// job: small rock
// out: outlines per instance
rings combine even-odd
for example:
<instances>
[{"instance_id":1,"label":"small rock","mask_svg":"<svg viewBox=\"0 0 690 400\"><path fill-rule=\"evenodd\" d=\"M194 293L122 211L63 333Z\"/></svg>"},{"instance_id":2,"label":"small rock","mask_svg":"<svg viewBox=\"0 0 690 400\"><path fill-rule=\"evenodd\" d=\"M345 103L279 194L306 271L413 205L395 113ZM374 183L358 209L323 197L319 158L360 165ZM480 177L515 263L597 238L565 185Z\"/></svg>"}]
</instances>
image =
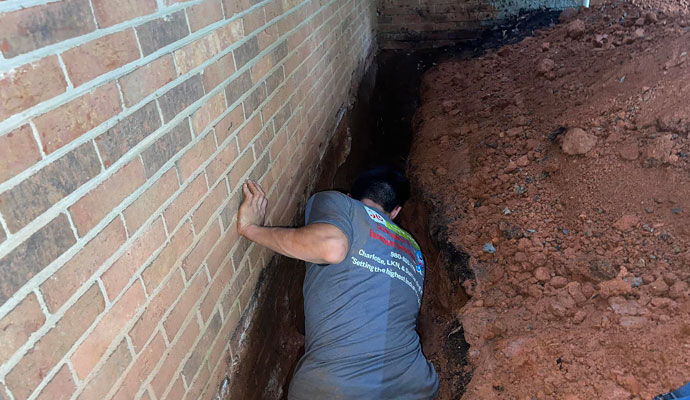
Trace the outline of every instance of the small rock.
<instances>
[{"instance_id":1,"label":"small rock","mask_svg":"<svg viewBox=\"0 0 690 400\"><path fill-rule=\"evenodd\" d=\"M648 159L659 161L663 163L669 162L674 143L672 134L667 134L653 140L648 146L646 151L646 155Z\"/></svg>"},{"instance_id":2,"label":"small rock","mask_svg":"<svg viewBox=\"0 0 690 400\"><path fill-rule=\"evenodd\" d=\"M574 127L567 130L563 136L562 149L566 154L573 155L580 155L588 152L597 144L597 138L581 129Z\"/></svg>"},{"instance_id":3,"label":"small rock","mask_svg":"<svg viewBox=\"0 0 690 400\"><path fill-rule=\"evenodd\" d=\"M575 8L567 8L560 13L559 18L559 22L565 22L572 19L576 16L577 16L578 12Z\"/></svg>"},{"instance_id":4,"label":"small rock","mask_svg":"<svg viewBox=\"0 0 690 400\"><path fill-rule=\"evenodd\" d=\"M517 164L513 161L511 160L508 165L504 170L505 173L510 173L516 170L517 168Z\"/></svg>"},{"instance_id":5,"label":"small rock","mask_svg":"<svg viewBox=\"0 0 690 400\"><path fill-rule=\"evenodd\" d=\"M644 29L640 28L639 28L634 31L634 36L636 39L640 39L644 38L645 34L645 33Z\"/></svg>"},{"instance_id":6,"label":"small rock","mask_svg":"<svg viewBox=\"0 0 690 400\"><path fill-rule=\"evenodd\" d=\"M670 287L669 292L669 296L673 299L678 299L685 296L688 290L688 285L686 282L682 281L677 281L679 282L676 282Z\"/></svg>"},{"instance_id":7,"label":"small rock","mask_svg":"<svg viewBox=\"0 0 690 400\"><path fill-rule=\"evenodd\" d=\"M618 149L620 157L625 160L631 161L636 160L639 156L640 151L638 146L636 142L629 141L620 145Z\"/></svg>"},{"instance_id":8,"label":"small rock","mask_svg":"<svg viewBox=\"0 0 690 400\"><path fill-rule=\"evenodd\" d=\"M647 24L653 24L659 21L656 13L654 12L649 12L644 15L644 19Z\"/></svg>"},{"instance_id":9,"label":"small rock","mask_svg":"<svg viewBox=\"0 0 690 400\"><path fill-rule=\"evenodd\" d=\"M446 100L442 102L442 107L443 111L447 113L452 111L454 109L456 102L452 100Z\"/></svg>"},{"instance_id":10,"label":"small rock","mask_svg":"<svg viewBox=\"0 0 690 400\"><path fill-rule=\"evenodd\" d=\"M630 231L639 224L639 218L634 215L624 215L612 226L619 231L625 232Z\"/></svg>"},{"instance_id":11,"label":"small rock","mask_svg":"<svg viewBox=\"0 0 690 400\"><path fill-rule=\"evenodd\" d=\"M519 167L525 167L529 165L529 160L527 156L525 155L522 156L516 160L515 164Z\"/></svg>"},{"instance_id":12,"label":"small rock","mask_svg":"<svg viewBox=\"0 0 690 400\"><path fill-rule=\"evenodd\" d=\"M585 24L581 19L576 19L569 23L567 27L567 36L573 39L578 39L583 36L586 30Z\"/></svg>"},{"instance_id":13,"label":"small rock","mask_svg":"<svg viewBox=\"0 0 690 400\"><path fill-rule=\"evenodd\" d=\"M543 282L549 281L551 278L549 270L544 267L539 267L534 271L534 275L537 280Z\"/></svg>"},{"instance_id":14,"label":"small rock","mask_svg":"<svg viewBox=\"0 0 690 400\"><path fill-rule=\"evenodd\" d=\"M574 281L567 284L567 288L568 292L573 299L577 305L583 305L587 300L587 298L582 291L581 283Z\"/></svg>"},{"instance_id":15,"label":"small rock","mask_svg":"<svg viewBox=\"0 0 690 400\"><path fill-rule=\"evenodd\" d=\"M555 62L549 58L545 58L540 61L540 62L537 67L537 71L539 75L545 75L553 70L555 66Z\"/></svg>"},{"instance_id":16,"label":"small rock","mask_svg":"<svg viewBox=\"0 0 690 400\"><path fill-rule=\"evenodd\" d=\"M644 18L639 18L635 21L635 25L638 26L642 26L646 23L645 22Z\"/></svg>"},{"instance_id":17,"label":"small rock","mask_svg":"<svg viewBox=\"0 0 690 400\"><path fill-rule=\"evenodd\" d=\"M486 243L483 247L483 251L486 253L493 254L497 251L496 250L492 243Z\"/></svg>"},{"instance_id":18,"label":"small rock","mask_svg":"<svg viewBox=\"0 0 690 400\"><path fill-rule=\"evenodd\" d=\"M614 279L606 281L599 283L599 293L602 298L608 299L609 297L630 294L632 293L632 288L630 284L621 279Z\"/></svg>"},{"instance_id":19,"label":"small rock","mask_svg":"<svg viewBox=\"0 0 690 400\"><path fill-rule=\"evenodd\" d=\"M644 327L648 322L648 318L644 316L625 316L620 318L620 325L626 328L631 329L639 329ZM619 397L622 398L629 398L629 394L627 397Z\"/></svg>"},{"instance_id":20,"label":"small rock","mask_svg":"<svg viewBox=\"0 0 690 400\"><path fill-rule=\"evenodd\" d=\"M550 285L555 288L558 289L565 287L568 283L568 281L565 277L559 276L555 276L549 281Z\"/></svg>"},{"instance_id":21,"label":"small rock","mask_svg":"<svg viewBox=\"0 0 690 400\"><path fill-rule=\"evenodd\" d=\"M585 311L580 310L578 311L577 311L573 317L573 321L575 324L579 324L583 322L585 319L587 315Z\"/></svg>"},{"instance_id":22,"label":"small rock","mask_svg":"<svg viewBox=\"0 0 690 400\"><path fill-rule=\"evenodd\" d=\"M655 296L662 296L668 293L669 287L667 283L661 278L659 278L653 282L649 285L650 293L651 293Z\"/></svg>"},{"instance_id":23,"label":"small rock","mask_svg":"<svg viewBox=\"0 0 690 400\"><path fill-rule=\"evenodd\" d=\"M549 42L543 42L541 45L541 50L544 52L549 51L551 46Z\"/></svg>"}]
</instances>

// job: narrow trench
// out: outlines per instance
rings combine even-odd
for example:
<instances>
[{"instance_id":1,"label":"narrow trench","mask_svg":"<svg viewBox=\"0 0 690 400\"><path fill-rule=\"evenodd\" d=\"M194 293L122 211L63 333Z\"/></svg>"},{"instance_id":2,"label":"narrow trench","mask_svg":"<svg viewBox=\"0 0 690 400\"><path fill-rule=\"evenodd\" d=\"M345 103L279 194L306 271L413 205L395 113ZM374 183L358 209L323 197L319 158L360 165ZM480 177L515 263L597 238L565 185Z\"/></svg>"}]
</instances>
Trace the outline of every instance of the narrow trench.
<instances>
[{"instance_id":1,"label":"narrow trench","mask_svg":"<svg viewBox=\"0 0 690 400\"><path fill-rule=\"evenodd\" d=\"M413 140L413 116L419 105L419 89L423 74L430 68L444 60L479 56L488 49L516 42L533 33L535 29L555 23L559 12L541 11L524 14L485 32L476 40L445 48L413 51L381 51L365 74L352 107L345 115L323 159L313 191L333 189L347 190L358 175L367 168L379 165L394 165L406 171L409 167L407 159ZM424 353L435 366L441 381L439 400L459 399L471 377L471 370L466 357L469 348L456 315L468 300L461 283L471 276L468 254L447 242L443 218L429 203L412 180L412 198L405 205L396 222L411 233L421 245L428 262L418 328ZM304 319L301 286L304 275L303 264L280 257L273 260L257 294L262 299L247 333L242 338L234 337L233 342L246 340L247 356L236 369L234 382L227 389L225 398L262 399L287 399L287 388L296 363L303 352Z\"/></svg>"}]
</instances>

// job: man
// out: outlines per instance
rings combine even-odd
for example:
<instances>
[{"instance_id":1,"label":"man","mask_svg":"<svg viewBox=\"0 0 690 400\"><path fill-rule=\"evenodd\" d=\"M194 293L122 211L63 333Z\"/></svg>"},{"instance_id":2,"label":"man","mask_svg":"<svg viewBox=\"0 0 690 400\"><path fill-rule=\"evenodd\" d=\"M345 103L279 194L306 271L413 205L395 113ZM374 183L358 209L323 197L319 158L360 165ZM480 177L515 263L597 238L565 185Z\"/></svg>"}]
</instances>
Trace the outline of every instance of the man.
<instances>
[{"instance_id":1,"label":"man","mask_svg":"<svg viewBox=\"0 0 690 400\"><path fill-rule=\"evenodd\" d=\"M399 171L384 167L367 171L356 180L349 197L334 191L317 193L308 202L306 209L306 226L298 228L263 227L267 201L260 186L250 180L242 186L246 198L240 207L238 215L238 232L247 238L284 255L306 261L307 267L304 285L305 327L305 354L299 362L289 389L289 400L382 399L410 400L435 398L438 390L438 378L434 369L422 353L416 326L423 291L424 261L420 248L411 236L392 222L409 196L409 182Z\"/></svg>"}]
</instances>

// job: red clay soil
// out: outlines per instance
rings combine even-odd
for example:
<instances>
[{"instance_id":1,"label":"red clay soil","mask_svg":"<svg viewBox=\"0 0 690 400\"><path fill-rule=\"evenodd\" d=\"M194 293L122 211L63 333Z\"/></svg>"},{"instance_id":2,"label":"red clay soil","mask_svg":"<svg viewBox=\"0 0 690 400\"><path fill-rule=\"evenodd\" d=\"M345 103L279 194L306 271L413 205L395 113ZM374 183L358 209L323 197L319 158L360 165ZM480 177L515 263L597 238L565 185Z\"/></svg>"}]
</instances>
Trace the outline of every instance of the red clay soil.
<instances>
[{"instance_id":1,"label":"red clay soil","mask_svg":"<svg viewBox=\"0 0 690 400\"><path fill-rule=\"evenodd\" d=\"M444 62L425 74L422 87L422 105L415 117L415 136L409 163L413 184L424 193L436 229L445 229L449 243L470 255L469 266L475 277L462 283L471 298L455 315L464 330L472 378L462 399L647 399L690 381L690 301L688 294L690 263L690 23L684 4L656 0L641 5L619 2L593 2L591 9L563 15L564 22L523 41L474 59ZM460 399L449 382L459 372L441 369L444 384L440 399Z\"/></svg>"}]
</instances>

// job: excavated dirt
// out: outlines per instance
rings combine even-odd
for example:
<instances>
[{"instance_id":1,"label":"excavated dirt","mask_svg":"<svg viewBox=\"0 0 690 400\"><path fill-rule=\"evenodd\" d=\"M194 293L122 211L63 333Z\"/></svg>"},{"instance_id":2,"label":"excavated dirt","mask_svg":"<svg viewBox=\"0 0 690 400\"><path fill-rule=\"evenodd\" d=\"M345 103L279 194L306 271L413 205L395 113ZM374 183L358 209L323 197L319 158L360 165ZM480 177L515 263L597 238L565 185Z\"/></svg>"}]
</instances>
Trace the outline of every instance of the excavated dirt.
<instances>
[{"instance_id":1,"label":"excavated dirt","mask_svg":"<svg viewBox=\"0 0 690 400\"><path fill-rule=\"evenodd\" d=\"M647 399L690 381L690 301L687 294L690 275L690 63L690 22L685 3L654 0L641 5L619 2L592 2L591 9L562 14L563 23L478 58L443 62L426 73L422 82L422 103L413 120L415 132L408 168L417 190L424 194L430 232L455 248L444 254L469 254L469 270L446 268L448 283L428 281L425 295L462 283L471 300L459 310L456 306L464 300L450 296L433 307L452 312L450 321L433 313L423 314L420 324L443 327L444 340L424 340L426 354L432 359L443 348L464 354L462 334L469 345L468 367L437 365L444 380L440 399L457 399L466 374L472 373L462 399Z\"/></svg>"}]
</instances>

